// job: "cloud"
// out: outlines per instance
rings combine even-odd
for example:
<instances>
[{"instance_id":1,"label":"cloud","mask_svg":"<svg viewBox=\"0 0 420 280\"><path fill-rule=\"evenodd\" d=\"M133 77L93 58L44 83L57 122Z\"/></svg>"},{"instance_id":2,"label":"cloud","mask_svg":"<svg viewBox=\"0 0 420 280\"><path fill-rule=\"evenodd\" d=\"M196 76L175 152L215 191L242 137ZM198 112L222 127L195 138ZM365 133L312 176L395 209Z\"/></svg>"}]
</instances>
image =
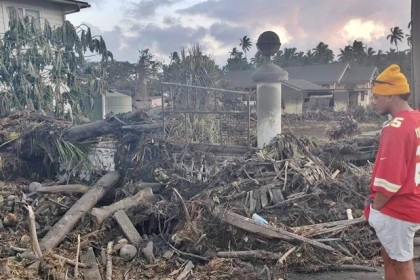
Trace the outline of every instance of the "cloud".
<instances>
[{"instance_id":1,"label":"cloud","mask_svg":"<svg viewBox=\"0 0 420 280\"><path fill-rule=\"evenodd\" d=\"M172 25L168 27L162 27L155 24L149 24L144 27L140 25L133 25L129 31L130 32L124 31L122 27L116 26L112 31L102 31L96 26L86 23L91 29L93 35L102 35L107 45L108 50L112 52L116 60L129 61L135 61L137 58L138 50L149 48L159 59L165 59L169 56L171 52L178 51L183 47L192 44L197 43L203 40L207 33L206 28L191 28L185 27L179 24Z\"/></svg>"},{"instance_id":2,"label":"cloud","mask_svg":"<svg viewBox=\"0 0 420 280\"><path fill-rule=\"evenodd\" d=\"M117 59L135 61L138 54L137 49L149 48L157 57L167 60L170 53L190 44L200 43L204 49L216 55L218 64L224 64L233 46L239 48L239 39L246 35L251 39L253 46L248 56L252 56L256 51L255 43L262 32L272 30L280 36L282 47L296 47L300 52L313 48L321 41L329 45L335 52L356 40L361 40L370 47L388 50L391 46L386 39L391 27L398 26L407 32L407 25L410 18L410 0L386 0L376 1L354 0L341 1L333 0L228 0L123 0L119 2L112 0L104 0L105 4L95 4L99 0L91 0L92 8L73 16L80 19L84 13L89 20L82 20L93 23L98 33L102 35ZM106 10L107 20L103 21L103 13L97 13L99 6Z\"/></svg>"},{"instance_id":3,"label":"cloud","mask_svg":"<svg viewBox=\"0 0 420 280\"><path fill-rule=\"evenodd\" d=\"M137 19L141 17L145 18L149 18L155 16L157 9L163 6L170 6L177 3L181 1L182 0L139 0L141 1L134 2L130 2L126 8L127 13L133 17L137 18Z\"/></svg>"},{"instance_id":4,"label":"cloud","mask_svg":"<svg viewBox=\"0 0 420 280\"><path fill-rule=\"evenodd\" d=\"M227 23L246 26L254 31L250 36L255 42L258 35L266 29L271 29L278 33L282 32L281 41L289 45L290 44L302 49L308 49L322 41L335 48L339 47L356 38L372 41L377 39L392 26L399 25L406 26L409 20L410 12L410 0L404 0L397 1L391 0L372 1L358 0L337 1L333 0L302 0L298 1L294 0L273 1L269 0L233 0L227 1L207 0L186 8L177 10L178 13L186 16L191 15L200 15L217 19L223 24Z\"/></svg>"},{"instance_id":5,"label":"cloud","mask_svg":"<svg viewBox=\"0 0 420 280\"><path fill-rule=\"evenodd\" d=\"M240 40L243 36L248 36L249 33L250 35L251 30L246 26L232 26L225 24L220 23L216 23L212 25L211 25L209 29L209 34L215 39L225 46L236 46L239 44Z\"/></svg>"}]
</instances>

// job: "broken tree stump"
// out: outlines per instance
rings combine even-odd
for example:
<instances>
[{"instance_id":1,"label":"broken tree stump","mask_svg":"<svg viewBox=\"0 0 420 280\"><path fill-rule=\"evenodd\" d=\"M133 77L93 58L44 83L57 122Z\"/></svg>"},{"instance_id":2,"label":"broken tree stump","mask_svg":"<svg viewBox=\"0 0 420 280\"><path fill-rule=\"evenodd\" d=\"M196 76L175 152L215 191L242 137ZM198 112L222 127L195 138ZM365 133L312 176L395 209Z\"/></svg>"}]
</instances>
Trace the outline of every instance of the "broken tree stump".
<instances>
[{"instance_id":1,"label":"broken tree stump","mask_svg":"<svg viewBox=\"0 0 420 280\"><path fill-rule=\"evenodd\" d=\"M153 241L149 241L151 242L148 242L146 247L142 249L142 252L148 262L151 264L155 261L155 259L153 251Z\"/></svg>"},{"instance_id":2,"label":"broken tree stump","mask_svg":"<svg viewBox=\"0 0 420 280\"><path fill-rule=\"evenodd\" d=\"M102 280L102 277L96 260L96 256L95 255L92 247L89 247L85 253L81 256L82 260L87 266L88 267L84 269L84 279L87 280Z\"/></svg>"},{"instance_id":3,"label":"broken tree stump","mask_svg":"<svg viewBox=\"0 0 420 280\"><path fill-rule=\"evenodd\" d=\"M155 197L151 188L145 188L137 193L135 196L128 197L108 206L106 206L99 208L92 208L91 213L95 218L99 225L106 219L112 215L119 210L125 210L136 206L140 206L145 207L154 202L155 201Z\"/></svg>"},{"instance_id":4,"label":"broken tree stump","mask_svg":"<svg viewBox=\"0 0 420 280\"><path fill-rule=\"evenodd\" d=\"M138 247L139 243L143 240L138 232L134 226L124 210L119 210L114 214L114 218L117 222L125 235L132 245Z\"/></svg>"},{"instance_id":5,"label":"broken tree stump","mask_svg":"<svg viewBox=\"0 0 420 280\"><path fill-rule=\"evenodd\" d=\"M111 171L104 176L85 194L77 201L43 238L40 243L41 249L46 250L50 250L54 248L59 245L67 234L72 230L74 226L81 217L85 214L103 197L106 192L116 184L120 176L117 171Z\"/></svg>"}]
</instances>

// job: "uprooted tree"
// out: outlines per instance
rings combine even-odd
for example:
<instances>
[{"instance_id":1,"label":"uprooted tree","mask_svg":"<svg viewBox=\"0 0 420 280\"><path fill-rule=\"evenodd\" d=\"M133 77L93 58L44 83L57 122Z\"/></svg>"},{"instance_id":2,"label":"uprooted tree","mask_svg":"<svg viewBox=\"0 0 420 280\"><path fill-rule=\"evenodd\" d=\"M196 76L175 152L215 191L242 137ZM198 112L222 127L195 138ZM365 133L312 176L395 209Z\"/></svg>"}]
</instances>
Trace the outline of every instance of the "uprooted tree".
<instances>
[{"instance_id":1,"label":"uprooted tree","mask_svg":"<svg viewBox=\"0 0 420 280\"><path fill-rule=\"evenodd\" d=\"M92 36L90 28L85 25L76 27L66 20L63 25L53 28L46 19L36 18L29 16L22 18L13 6L7 10L9 14L9 29L4 35L0 42L0 115L7 115L12 109L19 110L28 109L48 112L54 112L56 116L62 116L70 109L70 115L79 115L87 105L93 104L93 97L102 94L106 88L106 72L102 63L86 67L84 58L87 52L101 56L103 62L113 59L112 53L108 51L105 42L101 36Z\"/></svg>"}]
</instances>

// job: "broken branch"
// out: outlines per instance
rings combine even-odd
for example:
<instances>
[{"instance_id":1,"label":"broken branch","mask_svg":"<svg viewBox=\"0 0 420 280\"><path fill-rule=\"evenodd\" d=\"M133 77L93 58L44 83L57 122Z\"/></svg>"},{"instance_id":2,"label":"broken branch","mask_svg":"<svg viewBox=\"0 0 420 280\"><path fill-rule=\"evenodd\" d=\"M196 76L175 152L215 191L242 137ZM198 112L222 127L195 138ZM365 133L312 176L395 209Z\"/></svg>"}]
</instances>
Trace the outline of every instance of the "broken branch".
<instances>
[{"instance_id":1,"label":"broken branch","mask_svg":"<svg viewBox=\"0 0 420 280\"><path fill-rule=\"evenodd\" d=\"M217 253L217 257L222 258L231 258L250 259L248 258L259 259L278 260L280 256L279 254L266 251L259 250L255 250L253 251L229 251L223 252L225 251L219 252Z\"/></svg>"},{"instance_id":2,"label":"broken branch","mask_svg":"<svg viewBox=\"0 0 420 280\"><path fill-rule=\"evenodd\" d=\"M35 251L35 253L38 258L42 258L42 253L38 240L36 229L35 215L31 206L27 206L27 208L29 215L29 225L30 233L34 251Z\"/></svg>"},{"instance_id":3,"label":"broken branch","mask_svg":"<svg viewBox=\"0 0 420 280\"><path fill-rule=\"evenodd\" d=\"M49 250L54 248L60 244L65 236L72 230L74 226L81 217L85 214L104 196L107 191L115 185L119 178L119 173L116 171L111 171L104 176L84 195L77 201L43 238L40 245L44 250Z\"/></svg>"},{"instance_id":4,"label":"broken branch","mask_svg":"<svg viewBox=\"0 0 420 280\"><path fill-rule=\"evenodd\" d=\"M151 188L146 188L141 190L134 196L128 197L108 206L100 208L92 208L91 213L95 218L99 225L106 219L111 216L119 210L125 210L137 206L141 206L146 207L156 199L153 193Z\"/></svg>"}]
</instances>

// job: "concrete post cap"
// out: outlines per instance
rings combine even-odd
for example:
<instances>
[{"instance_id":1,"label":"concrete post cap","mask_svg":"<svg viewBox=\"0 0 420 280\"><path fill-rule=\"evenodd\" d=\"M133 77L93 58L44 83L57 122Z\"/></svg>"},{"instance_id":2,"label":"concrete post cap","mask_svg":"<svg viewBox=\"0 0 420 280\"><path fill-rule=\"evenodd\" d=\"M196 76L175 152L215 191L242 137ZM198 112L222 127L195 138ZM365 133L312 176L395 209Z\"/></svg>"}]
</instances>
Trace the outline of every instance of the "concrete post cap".
<instances>
[{"instance_id":1,"label":"concrete post cap","mask_svg":"<svg viewBox=\"0 0 420 280\"><path fill-rule=\"evenodd\" d=\"M255 70L255 71L251 76L252 81L256 83L265 82L280 82L283 80L288 80L289 76L288 72L283 69L277 65L270 63L266 64L264 64Z\"/></svg>"}]
</instances>

